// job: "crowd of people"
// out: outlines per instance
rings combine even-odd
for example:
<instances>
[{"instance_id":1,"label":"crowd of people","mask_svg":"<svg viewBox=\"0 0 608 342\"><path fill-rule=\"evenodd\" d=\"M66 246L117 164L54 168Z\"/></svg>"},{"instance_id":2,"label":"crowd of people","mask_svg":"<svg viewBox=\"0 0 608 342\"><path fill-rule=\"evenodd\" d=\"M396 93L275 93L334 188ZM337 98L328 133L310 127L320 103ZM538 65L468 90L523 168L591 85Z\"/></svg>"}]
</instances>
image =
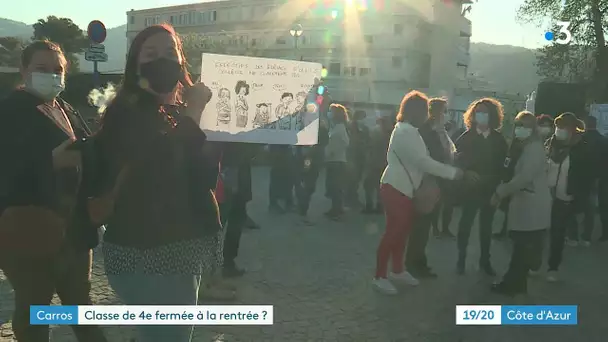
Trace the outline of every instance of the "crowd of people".
<instances>
[{"instance_id":1,"label":"crowd of people","mask_svg":"<svg viewBox=\"0 0 608 342\"><path fill-rule=\"evenodd\" d=\"M228 300L235 290L222 279L242 276L245 272L236 262L243 228L260 228L247 214L247 204L251 199L251 160L262 148L254 144L209 142L197 123L212 94L207 86L191 81L179 37L170 25L154 25L140 32L132 43L127 58L123 82L102 112L100 128L93 133L79 113L58 95L64 90L67 60L59 45L49 41L35 41L24 49L21 60L22 84L0 103L0 113L10 124L0 126L3 165L0 174L0 266L15 290L14 333L19 342L48 342L48 326L29 324L29 305L48 305L56 292L65 306L90 304L92 251L99 243L98 227L105 227L102 250L108 282L125 305L197 305L199 294L216 293ZM506 141L512 132L500 132L504 112L499 101L487 98L474 101L464 115L465 131L460 131L447 115L448 101L413 91L405 96L395 117L381 116L371 129L364 123L365 111L351 112L338 103L322 105L317 146L271 146L269 209L274 214L297 211L303 225L314 225L307 215L321 169L326 171L325 194L332 203L325 216L338 222L346 213L359 208L363 214L385 214L387 227L378 247L374 287L385 294L397 294L394 281L417 286L419 278L436 276L427 262L425 250L429 236L454 237L449 228L454 207L463 207L457 233L458 256L455 271L464 275L468 243L475 216L479 213L480 270L495 276L490 254L494 213L498 207L508 213L504 225L515 241L508 273L491 289L506 294L525 293L527 276L542 266L541 250L547 230L550 236L548 280L556 280L565 242L589 244L593 235L594 197L599 198L604 240L608 239L606 139L594 130L594 118L586 117L586 124L570 112L554 119L523 112L516 116L512 143ZM192 326L137 326L141 342L191 341ZM78 340L89 342L107 341L99 326L72 326ZM579 212L585 215L583 233L579 234L576 218ZM359 187L364 188L364 203L359 203Z\"/></svg>"}]
</instances>

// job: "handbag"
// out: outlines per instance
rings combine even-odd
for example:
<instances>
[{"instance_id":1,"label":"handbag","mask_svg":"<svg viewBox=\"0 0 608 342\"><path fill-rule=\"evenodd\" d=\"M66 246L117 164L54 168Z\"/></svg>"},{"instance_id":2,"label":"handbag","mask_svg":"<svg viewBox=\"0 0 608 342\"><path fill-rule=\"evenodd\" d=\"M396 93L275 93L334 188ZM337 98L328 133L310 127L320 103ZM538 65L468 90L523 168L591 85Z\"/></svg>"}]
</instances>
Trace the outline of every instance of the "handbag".
<instances>
[{"instance_id":1,"label":"handbag","mask_svg":"<svg viewBox=\"0 0 608 342\"><path fill-rule=\"evenodd\" d=\"M395 151L393 149L393 152L406 173L414 191L412 200L416 211L422 214L429 214L433 211L440 199L440 189L434 177L425 174L418 189L415 187L410 173Z\"/></svg>"},{"instance_id":2,"label":"handbag","mask_svg":"<svg viewBox=\"0 0 608 342\"><path fill-rule=\"evenodd\" d=\"M67 225L66 221L59 214L48 208L36 206L12 206L5 209L0 217L0 251L6 258L17 257L50 257L59 253L64 244Z\"/></svg>"}]
</instances>

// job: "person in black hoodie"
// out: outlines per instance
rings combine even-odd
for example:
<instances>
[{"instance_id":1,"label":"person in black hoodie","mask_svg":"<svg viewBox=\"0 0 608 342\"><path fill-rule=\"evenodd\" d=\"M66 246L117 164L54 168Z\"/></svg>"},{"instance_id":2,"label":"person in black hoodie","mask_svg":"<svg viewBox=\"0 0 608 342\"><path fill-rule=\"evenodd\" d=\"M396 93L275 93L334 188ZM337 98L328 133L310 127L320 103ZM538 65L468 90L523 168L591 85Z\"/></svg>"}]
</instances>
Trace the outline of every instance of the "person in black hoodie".
<instances>
[{"instance_id":1,"label":"person in black hoodie","mask_svg":"<svg viewBox=\"0 0 608 342\"><path fill-rule=\"evenodd\" d=\"M593 184L593 175L597 167L594 163L593 152L587 142L582 138L585 127L584 122L580 120L572 113L563 113L554 120L556 129L554 135L548 140L549 168L548 172L549 184L553 197L553 202L551 214L549 266L547 280L553 282L558 280L557 273L562 260L563 249L568 229L574 220L577 210L586 203L590 195Z\"/></svg>"},{"instance_id":2,"label":"person in black hoodie","mask_svg":"<svg viewBox=\"0 0 608 342\"><path fill-rule=\"evenodd\" d=\"M419 128L419 132L432 158L437 161L444 164L452 164L454 159L455 147L445 128L445 117L447 113L447 100L440 98L434 98L429 100L429 119ZM414 221L414 226L408 242L406 257L406 269L415 277L423 278L436 277L436 275L428 265L425 250L428 241L430 228L434 223L436 226L442 206L438 204L430 214L418 214ZM440 189L444 190L449 181L437 179Z\"/></svg>"},{"instance_id":3,"label":"person in black hoodie","mask_svg":"<svg viewBox=\"0 0 608 342\"><path fill-rule=\"evenodd\" d=\"M492 229L495 207L490 204L490 200L501 180L503 165L507 151L507 144L505 139L497 130L501 127L503 116L503 108L500 102L491 98L482 98L472 103L464 114L464 119L467 129L455 143L457 151L456 166L478 173L480 178L476 185L471 186L467 191L458 230L458 253L457 270L458 274L464 274L467 250L471 229L478 212L479 212L480 255L479 264L481 270L488 275L494 276L495 272L490 261L490 252Z\"/></svg>"},{"instance_id":4,"label":"person in black hoodie","mask_svg":"<svg viewBox=\"0 0 608 342\"><path fill-rule=\"evenodd\" d=\"M593 177L593 187L586 203L582 203L580 208L584 214L582 240L581 243L586 246L590 245L592 240L595 223L595 217L600 206L600 220L604 237L608 235L608 212L606 207L602 208L598 200L602 198L602 204L605 205L604 194L600 193L607 190L601 188L602 183L601 178L605 178L608 173L606 166L606 161L608 158L608 139L602 135L597 130L597 118L588 115L585 119L585 132L582 138L588 145L589 152L594 160L591 162L598 167L593 168L594 172Z\"/></svg>"},{"instance_id":5,"label":"person in black hoodie","mask_svg":"<svg viewBox=\"0 0 608 342\"><path fill-rule=\"evenodd\" d=\"M19 341L30 342L47 342L49 338L49 325L30 325L30 305L50 305L52 297L56 291L63 305L92 305L89 294L92 259L92 250L98 243L97 227L92 224L85 205L83 164L88 161L88 156L76 148L90 133L80 114L58 96L64 89L67 61L59 45L49 41L35 41L23 50L21 72L24 84L0 102L0 114L3 123L0 127L0 140L2 164L0 171L0 265L15 291L15 305L12 330ZM74 325L73 330L79 342L107 341L98 326Z\"/></svg>"}]
</instances>

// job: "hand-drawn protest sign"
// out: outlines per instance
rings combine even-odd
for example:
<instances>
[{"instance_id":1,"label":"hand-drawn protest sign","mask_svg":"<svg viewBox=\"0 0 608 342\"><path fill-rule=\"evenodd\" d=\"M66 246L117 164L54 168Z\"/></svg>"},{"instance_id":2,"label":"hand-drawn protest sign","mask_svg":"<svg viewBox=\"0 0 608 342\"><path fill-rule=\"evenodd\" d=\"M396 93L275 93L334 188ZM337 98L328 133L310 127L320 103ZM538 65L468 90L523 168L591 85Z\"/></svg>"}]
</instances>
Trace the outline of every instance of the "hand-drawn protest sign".
<instances>
[{"instance_id":1,"label":"hand-drawn protest sign","mask_svg":"<svg viewBox=\"0 0 608 342\"><path fill-rule=\"evenodd\" d=\"M319 121L317 106L308 105L315 102L314 89L321 77L321 64L308 62L212 54L202 54L201 80L212 89L213 95L202 116L200 124L210 141L223 141L273 144L312 145L317 144Z\"/></svg>"}]
</instances>

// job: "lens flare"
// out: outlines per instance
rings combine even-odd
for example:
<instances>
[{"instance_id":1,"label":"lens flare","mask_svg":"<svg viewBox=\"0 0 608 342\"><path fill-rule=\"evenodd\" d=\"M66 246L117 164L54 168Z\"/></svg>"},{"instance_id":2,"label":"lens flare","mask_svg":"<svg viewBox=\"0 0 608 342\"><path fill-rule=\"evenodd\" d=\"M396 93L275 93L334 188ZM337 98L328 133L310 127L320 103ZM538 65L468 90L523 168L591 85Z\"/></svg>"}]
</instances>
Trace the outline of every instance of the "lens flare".
<instances>
[{"instance_id":1,"label":"lens flare","mask_svg":"<svg viewBox=\"0 0 608 342\"><path fill-rule=\"evenodd\" d=\"M322 78L326 78L328 74L328 72L326 68L323 68L321 71L321 76Z\"/></svg>"},{"instance_id":2,"label":"lens flare","mask_svg":"<svg viewBox=\"0 0 608 342\"><path fill-rule=\"evenodd\" d=\"M317 90L317 94L319 95L323 95L325 91L325 87L322 85L320 85Z\"/></svg>"},{"instance_id":3,"label":"lens flare","mask_svg":"<svg viewBox=\"0 0 608 342\"><path fill-rule=\"evenodd\" d=\"M336 10L332 10L331 13L331 17L332 19L336 19L338 16L338 11Z\"/></svg>"}]
</instances>

